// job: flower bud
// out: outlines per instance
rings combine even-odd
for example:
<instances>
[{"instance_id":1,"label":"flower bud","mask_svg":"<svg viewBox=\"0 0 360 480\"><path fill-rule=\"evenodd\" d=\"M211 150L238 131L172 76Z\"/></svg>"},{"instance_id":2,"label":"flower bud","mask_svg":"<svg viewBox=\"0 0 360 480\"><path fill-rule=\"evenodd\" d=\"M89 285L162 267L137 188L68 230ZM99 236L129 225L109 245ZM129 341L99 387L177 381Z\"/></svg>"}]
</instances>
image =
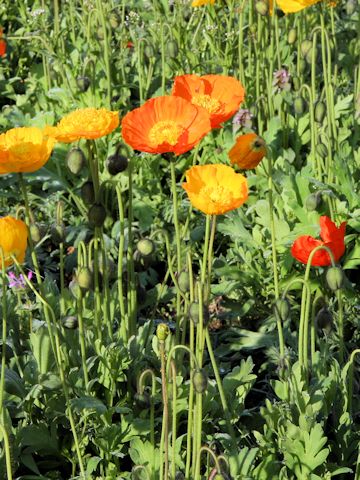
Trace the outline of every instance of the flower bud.
<instances>
[{"instance_id":1,"label":"flower bud","mask_svg":"<svg viewBox=\"0 0 360 480\"><path fill-rule=\"evenodd\" d=\"M320 142L316 146L316 153L322 158L326 158L328 155L328 149L326 145Z\"/></svg>"},{"instance_id":2,"label":"flower bud","mask_svg":"<svg viewBox=\"0 0 360 480\"><path fill-rule=\"evenodd\" d=\"M170 330L167 324L163 323L162 323L158 325L156 331L156 335L159 341L164 342L170 333Z\"/></svg>"},{"instance_id":3,"label":"flower bud","mask_svg":"<svg viewBox=\"0 0 360 480\"><path fill-rule=\"evenodd\" d=\"M186 271L181 271L178 276L177 280L179 287L180 291L183 293L185 293L189 292L190 286L190 276L188 272Z\"/></svg>"},{"instance_id":4,"label":"flower bud","mask_svg":"<svg viewBox=\"0 0 360 480\"><path fill-rule=\"evenodd\" d=\"M290 305L287 299L285 298L280 298L276 300L274 307L275 315L283 322L285 322L289 316L290 310Z\"/></svg>"},{"instance_id":5,"label":"flower bud","mask_svg":"<svg viewBox=\"0 0 360 480\"><path fill-rule=\"evenodd\" d=\"M124 156L119 154L116 151L116 153L108 157L106 161L106 166L109 173L114 176L121 172L125 171L128 165L128 158Z\"/></svg>"},{"instance_id":6,"label":"flower bud","mask_svg":"<svg viewBox=\"0 0 360 480\"><path fill-rule=\"evenodd\" d=\"M174 39L172 39L168 41L167 46L167 52L169 57L173 59L177 57L179 52L179 49L177 41Z\"/></svg>"},{"instance_id":7,"label":"flower bud","mask_svg":"<svg viewBox=\"0 0 360 480\"><path fill-rule=\"evenodd\" d=\"M34 244L35 244L39 243L44 236L46 231L46 226L41 224L33 223L31 223L29 229L31 238Z\"/></svg>"},{"instance_id":8,"label":"flower bud","mask_svg":"<svg viewBox=\"0 0 360 480\"><path fill-rule=\"evenodd\" d=\"M136 247L140 254L145 257L151 256L154 252L155 251L155 247L154 243L151 239L147 238L143 238L138 241Z\"/></svg>"},{"instance_id":9,"label":"flower bud","mask_svg":"<svg viewBox=\"0 0 360 480\"><path fill-rule=\"evenodd\" d=\"M334 292L342 288L343 284L344 284L345 276L342 269L340 267L334 266L336 267L329 267L326 273L326 282L330 290L334 291Z\"/></svg>"},{"instance_id":10,"label":"flower bud","mask_svg":"<svg viewBox=\"0 0 360 480\"><path fill-rule=\"evenodd\" d=\"M297 38L297 30L295 28L291 28L289 31L288 36L288 42L290 45L295 43Z\"/></svg>"},{"instance_id":11,"label":"flower bud","mask_svg":"<svg viewBox=\"0 0 360 480\"><path fill-rule=\"evenodd\" d=\"M102 205L98 203L97 204L93 204L90 208L88 212L88 219L90 227L94 228L97 227L99 228L103 226L104 223L106 218L106 211L103 205Z\"/></svg>"},{"instance_id":12,"label":"flower bud","mask_svg":"<svg viewBox=\"0 0 360 480\"><path fill-rule=\"evenodd\" d=\"M299 61L299 71L300 73L304 73L306 69L307 65L307 62L303 59L301 58Z\"/></svg>"},{"instance_id":13,"label":"flower bud","mask_svg":"<svg viewBox=\"0 0 360 480\"><path fill-rule=\"evenodd\" d=\"M315 192L317 193L312 193L307 197L305 202L305 206L308 211L313 211L317 210L320 206L322 202L322 193L320 192Z\"/></svg>"},{"instance_id":14,"label":"flower bud","mask_svg":"<svg viewBox=\"0 0 360 480\"><path fill-rule=\"evenodd\" d=\"M80 148L75 147L71 149L68 153L66 157L66 160L67 166L71 173L75 174L75 175L79 174L82 169L84 165L86 160L85 156L83 152Z\"/></svg>"},{"instance_id":15,"label":"flower bud","mask_svg":"<svg viewBox=\"0 0 360 480\"><path fill-rule=\"evenodd\" d=\"M260 0L255 3L255 9L259 15L265 16L268 15L269 11L269 6L267 2L263 0Z\"/></svg>"},{"instance_id":16,"label":"flower bud","mask_svg":"<svg viewBox=\"0 0 360 480\"><path fill-rule=\"evenodd\" d=\"M306 109L306 103L304 99L300 96L299 96L295 98L294 103L294 110L296 115L302 115Z\"/></svg>"},{"instance_id":17,"label":"flower bud","mask_svg":"<svg viewBox=\"0 0 360 480\"><path fill-rule=\"evenodd\" d=\"M110 25L113 29L115 29L119 27L119 17L117 13L116 12L112 12L109 17L109 21Z\"/></svg>"},{"instance_id":18,"label":"flower bud","mask_svg":"<svg viewBox=\"0 0 360 480\"><path fill-rule=\"evenodd\" d=\"M155 53L154 48L152 45L153 44L147 44L144 49L144 56L148 59L154 58L155 57Z\"/></svg>"},{"instance_id":19,"label":"flower bud","mask_svg":"<svg viewBox=\"0 0 360 480\"><path fill-rule=\"evenodd\" d=\"M297 76L293 76L292 79L293 90L296 91L298 91L299 90L301 86L301 82L299 77Z\"/></svg>"},{"instance_id":20,"label":"flower bud","mask_svg":"<svg viewBox=\"0 0 360 480\"><path fill-rule=\"evenodd\" d=\"M302 41L300 47L300 51L303 58L305 58L307 54L311 51L313 45L311 40L306 39Z\"/></svg>"},{"instance_id":21,"label":"flower bud","mask_svg":"<svg viewBox=\"0 0 360 480\"><path fill-rule=\"evenodd\" d=\"M81 290L76 278L74 278L70 281L69 286L70 291L74 298L79 299L80 299L81 294Z\"/></svg>"},{"instance_id":22,"label":"flower bud","mask_svg":"<svg viewBox=\"0 0 360 480\"><path fill-rule=\"evenodd\" d=\"M65 225L62 223L59 224L55 223L51 226L50 233L52 242L56 245L60 245L59 244L64 242L65 238Z\"/></svg>"},{"instance_id":23,"label":"flower bud","mask_svg":"<svg viewBox=\"0 0 360 480\"><path fill-rule=\"evenodd\" d=\"M324 103L325 102L319 101L315 104L314 115L315 119L318 123L322 123L324 119L326 112L326 107Z\"/></svg>"},{"instance_id":24,"label":"flower bud","mask_svg":"<svg viewBox=\"0 0 360 480\"><path fill-rule=\"evenodd\" d=\"M208 378L206 373L204 369L195 369L192 380L193 380L193 382L194 388L196 392L201 394L205 392L207 388L208 384Z\"/></svg>"},{"instance_id":25,"label":"flower bud","mask_svg":"<svg viewBox=\"0 0 360 480\"><path fill-rule=\"evenodd\" d=\"M90 85L90 81L89 77L85 76L78 76L76 80L77 86L79 90L79 91L83 93L87 91Z\"/></svg>"},{"instance_id":26,"label":"flower bud","mask_svg":"<svg viewBox=\"0 0 360 480\"><path fill-rule=\"evenodd\" d=\"M87 291L92 289L93 287L93 275L91 271L88 267L82 267L77 271L76 278L77 282L79 286L83 291Z\"/></svg>"},{"instance_id":27,"label":"flower bud","mask_svg":"<svg viewBox=\"0 0 360 480\"><path fill-rule=\"evenodd\" d=\"M98 40L104 40L105 35L104 30L102 27L99 27L97 30L96 35Z\"/></svg>"},{"instance_id":28,"label":"flower bud","mask_svg":"<svg viewBox=\"0 0 360 480\"><path fill-rule=\"evenodd\" d=\"M95 194L93 182L89 181L86 181L81 188L81 197L84 202L86 205L90 205L94 203L95 199Z\"/></svg>"},{"instance_id":29,"label":"flower bud","mask_svg":"<svg viewBox=\"0 0 360 480\"><path fill-rule=\"evenodd\" d=\"M318 329L323 330L328 334L331 332L333 325L333 318L331 313L328 309L326 305L320 309L315 318L315 323Z\"/></svg>"},{"instance_id":30,"label":"flower bud","mask_svg":"<svg viewBox=\"0 0 360 480\"><path fill-rule=\"evenodd\" d=\"M345 7L346 13L346 14L350 16L355 12L356 8L356 4L357 4L356 0L348 0Z\"/></svg>"},{"instance_id":31,"label":"flower bud","mask_svg":"<svg viewBox=\"0 0 360 480\"><path fill-rule=\"evenodd\" d=\"M198 302L192 302L190 305L189 311L189 315L191 319L194 323L196 326L199 322L200 318L200 306ZM203 323L206 325L209 319L209 314L207 306L203 305Z\"/></svg>"},{"instance_id":32,"label":"flower bud","mask_svg":"<svg viewBox=\"0 0 360 480\"><path fill-rule=\"evenodd\" d=\"M67 329L77 329L78 327L78 320L76 316L66 316L66 317L62 319L62 325Z\"/></svg>"},{"instance_id":33,"label":"flower bud","mask_svg":"<svg viewBox=\"0 0 360 480\"><path fill-rule=\"evenodd\" d=\"M151 404L151 399L149 393L145 391L141 395L140 393L136 393L134 398L139 407L143 409L147 409L150 408Z\"/></svg>"}]
</instances>

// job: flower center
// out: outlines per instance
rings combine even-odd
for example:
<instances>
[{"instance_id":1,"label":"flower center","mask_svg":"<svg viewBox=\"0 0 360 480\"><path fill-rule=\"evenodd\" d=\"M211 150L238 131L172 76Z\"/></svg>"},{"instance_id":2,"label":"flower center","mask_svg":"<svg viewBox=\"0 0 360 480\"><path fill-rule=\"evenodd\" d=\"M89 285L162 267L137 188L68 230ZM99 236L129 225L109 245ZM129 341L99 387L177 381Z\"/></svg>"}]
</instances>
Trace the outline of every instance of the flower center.
<instances>
[{"instance_id":1,"label":"flower center","mask_svg":"<svg viewBox=\"0 0 360 480\"><path fill-rule=\"evenodd\" d=\"M220 101L206 94L199 94L192 97L192 103L198 106L200 106L206 109L210 114L214 114L215 113L220 109L221 106Z\"/></svg>"},{"instance_id":2,"label":"flower center","mask_svg":"<svg viewBox=\"0 0 360 480\"><path fill-rule=\"evenodd\" d=\"M156 145L160 145L164 143L169 144L173 146L177 143L179 138L183 131L183 128L174 121L169 120L167 121L160 121L155 124L150 130L149 134L149 138L152 144Z\"/></svg>"},{"instance_id":3,"label":"flower center","mask_svg":"<svg viewBox=\"0 0 360 480\"><path fill-rule=\"evenodd\" d=\"M216 204L222 204L227 203L230 199L231 193L226 187L219 185L215 186L206 186L201 189L201 195L205 197L209 198L209 200Z\"/></svg>"}]
</instances>

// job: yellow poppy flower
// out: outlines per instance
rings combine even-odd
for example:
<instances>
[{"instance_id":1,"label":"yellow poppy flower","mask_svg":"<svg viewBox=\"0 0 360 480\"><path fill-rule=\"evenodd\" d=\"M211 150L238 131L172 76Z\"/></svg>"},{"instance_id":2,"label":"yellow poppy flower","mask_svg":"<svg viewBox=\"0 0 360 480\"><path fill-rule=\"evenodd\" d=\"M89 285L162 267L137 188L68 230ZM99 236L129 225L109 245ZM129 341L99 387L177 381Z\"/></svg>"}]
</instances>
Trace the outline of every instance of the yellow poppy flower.
<instances>
[{"instance_id":1,"label":"yellow poppy flower","mask_svg":"<svg viewBox=\"0 0 360 480\"><path fill-rule=\"evenodd\" d=\"M3 255L6 267L13 263L11 256L12 254L20 264L24 261L27 244L28 230L26 224L22 221L9 216L7 216L0 218L0 251L3 251L0 255L0 268L2 268L2 256Z\"/></svg>"},{"instance_id":2,"label":"yellow poppy flower","mask_svg":"<svg viewBox=\"0 0 360 480\"><path fill-rule=\"evenodd\" d=\"M193 0L191 5L192 7L196 7L211 4L212 6L215 2L215 0Z\"/></svg>"},{"instance_id":3,"label":"yellow poppy flower","mask_svg":"<svg viewBox=\"0 0 360 480\"><path fill-rule=\"evenodd\" d=\"M222 214L237 208L247 200L248 196L248 187L246 178L242 175L235 172L233 168L223 164L209 164L211 165L194 166L187 170L186 175L186 183L181 184L187 193L190 201L194 207L206 214L213 214L217 215Z\"/></svg>"},{"instance_id":4,"label":"yellow poppy flower","mask_svg":"<svg viewBox=\"0 0 360 480\"><path fill-rule=\"evenodd\" d=\"M33 172L41 168L49 159L55 143L54 139L46 136L40 129L33 127L22 127L11 129L0 135L0 174L27 172Z\"/></svg>"},{"instance_id":5,"label":"yellow poppy flower","mask_svg":"<svg viewBox=\"0 0 360 480\"><path fill-rule=\"evenodd\" d=\"M320 2L322 0L276 0L276 6L280 9L285 13L295 13ZM327 6L335 6L337 2L333 0L326 0ZM274 4L274 0L270 0L270 12L272 15Z\"/></svg>"},{"instance_id":6,"label":"yellow poppy flower","mask_svg":"<svg viewBox=\"0 0 360 480\"><path fill-rule=\"evenodd\" d=\"M57 125L56 127L46 126L44 132L48 135L54 137L58 142L69 143L82 139L96 139L109 134L119 125L119 119L118 112L110 111L105 109L85 108L76 110L63 117Z\"/></svg>"}]
</instances>

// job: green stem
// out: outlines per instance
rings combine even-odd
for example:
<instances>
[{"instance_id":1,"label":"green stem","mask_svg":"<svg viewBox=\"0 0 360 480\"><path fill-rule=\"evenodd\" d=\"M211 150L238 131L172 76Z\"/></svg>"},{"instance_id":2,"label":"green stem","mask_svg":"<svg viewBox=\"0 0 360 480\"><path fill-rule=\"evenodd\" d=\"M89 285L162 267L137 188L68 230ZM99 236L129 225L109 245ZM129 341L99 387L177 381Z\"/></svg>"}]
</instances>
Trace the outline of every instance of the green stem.
<instances>
[{"instance_id":1,"label":"green stem","mask_svg":"<svg viewBox=\"0 0 360 480\"><path fill-rule=\"evenodd\" d=\"M166 373L165 350L165 344L163 341L159 341L159 347L161 363L162 392L163 406L162 431L161 435L160 452L160 480L168 480L169 463L168 458L168 416L169 418L168 409L168 401L167 384Z\"/></svg>"},{"instance_id":2,"label":"green stem","mask_svg":"<svg viewBox=\"0 0 360 480\"><path fill-rule=\"evenodd\" d=\"M275 225L274 218L274 214L273 191L272 168L272 160L268 157L268 198L269 208L270 226L272 249L273 271L274 282L275 298L278 299L279 297L279 291L278 268L277 260L276 243Z\"/></svg>"},{"instance_id":3,"label":"green stem","mask_svg":"<svg viewBox=\"0 0 360 480\"><path fill-rule=\"evenodd\" d=\"M2 423L0 423L0 431L3 437L5 454L6 467L7 475L7 480L13 480L12 471L12 465L10 451L10 447L9 438L7 432Z\"/></svg>"}]
</instances>

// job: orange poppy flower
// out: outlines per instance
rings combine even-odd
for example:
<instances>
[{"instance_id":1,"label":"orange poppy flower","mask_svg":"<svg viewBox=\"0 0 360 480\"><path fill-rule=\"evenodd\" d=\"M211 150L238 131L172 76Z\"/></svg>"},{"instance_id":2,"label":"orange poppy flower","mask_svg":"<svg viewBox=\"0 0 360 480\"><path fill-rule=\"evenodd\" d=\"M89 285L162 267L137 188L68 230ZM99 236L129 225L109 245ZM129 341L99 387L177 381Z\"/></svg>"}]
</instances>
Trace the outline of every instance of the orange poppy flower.
<instances>
[{"instance_id":1,"label":"orange poppy flower","mask_svg":"<svg viewBox=\"0 0 360 480\"><path fill-rule=\"evenodd\" d=\"M192 7L196 7L205 5L209 4L213 5L215 2L215 0L193 0L192 4L191 5Z\"/></svg>"},{"instance_id":2,"label":"orange poppy flower","mask_svg":"<svg viewBox=\"0 0 360 480\"><path fill-rule=\"evenodd\" d=\"M292 246L291 251L292 256L302 263L306 264L312 251L317 247L322 245L328 247L332 252L336 263L343 255L345 251L345 246L344 239L346 226L346 222L344 222L338 227L326 216L320 216L320 236L322 240L315 239L312 236L306 235L297 238ZM321 249L313 255L311 266L327 266L331 265L331 260L327 251Z\"/></svg>"},{"instance_id":3,"label":"orange poppy flower","mask_svg":"<svg viewBox=\"0 0 360 480\"><path fill-rule=\"evenodd\" d=\"M192 166L186 173L186 183L181 184L187 193L190 201L194 207L206 214L214 214L216 215L223 214L240 206L248 199L248 187L246 178L242 175L237 173L230 167L223 164L208 164L210 165Z\"/></svg>"},{"instance_id":4,"label":"orange poppy flower","mask_svg":"<svg viewBox=\"0 0 360 480\"><path fill-rule=\"evenodd\" d=\"M136 150L151 153L161 153L172 152L179 155L192 149L211 129L209 117L205 110L197 107L182 98L170 96L161 96L149 100L140 107L126 114L122 121L122 136L126 143Z\"/></svg>"},{"instance_id":5,"label":"orange poppy flower","mask_svg":"<svg viewBox=\"0 0 360 480\"><path fill-rule=\"evenodd\" d=\"M33 127L21 127L11 129L0 135L0 174L16 173L23 172L33 172L41 168L49 159L53 149L55 142L53 138L45 136L40 128Z\"/></svg>"},{"instance_id":6,"label":"orange poppy flower","mask_svg":"<svg viewBox=\"0 0 360 480\"><path fill-rule=\"evenodd\" d=\"M82 139L96 139L109 134L119 125L119 119L118 112L114 111L110 111L106 109L85 108L75 110L62 118L56 127L47 126L44 130L45 134L54 137L58 142L69 143Z\"/></svg>"},{"instance_id":7,"label":"orange poppy flower","mask_svg":"<svg viewBox=\"0 0 360 480\"><path fill-rule=\"evenodd\" d=\"M7 41L2 38L1 38L3 35L3 30L1 27L0 30L0 57L2 57L6 55L7 45Z\"/></svg>"},{"instance_id":8,"label":"orange poppy flower","mask_svg":"<svg viewBox=\"0 0 360 480\"><path fill-rule=\"evenodd\" d=\"M228 153L230 160L231 164L236 164L239 168L244 169L251 169L255 168L266 154L266 145L264 140L260 137L254 133L249 133L237 137L235 145L231 149Z\"/></svg>"},{"instance_id":9,"label":"orange poppy flower","mask_svg":"<svg viewBox=\"0 0 360 480\"><path fill-rule=\"evenodd\" d=\"M175 78L172 95L181 97L200 107L204 108L209 114L212 128L216 128L221 126L220 124L233 116L237 111L244 98L245 94L244 88L239 81L232 77L220 75L207 75L203 76L191 75L182 75Z\"/></svg>"},{"instance_id":10,"label":"orange poppy flower","mask_svg":"<svg viewBox=\"0 0 360 480\"><path fill-rule=\"evenodd\" d=\"M20 264L24 261L27 244L28 230L26 224L22 221L9 216L7 216L0 218L0 251L2 250L2 255L0 254L0 268L2 268L2 256L4 256L5 268L13 263L11 256L12 254Z\"/></svg>"}]
</instances>

